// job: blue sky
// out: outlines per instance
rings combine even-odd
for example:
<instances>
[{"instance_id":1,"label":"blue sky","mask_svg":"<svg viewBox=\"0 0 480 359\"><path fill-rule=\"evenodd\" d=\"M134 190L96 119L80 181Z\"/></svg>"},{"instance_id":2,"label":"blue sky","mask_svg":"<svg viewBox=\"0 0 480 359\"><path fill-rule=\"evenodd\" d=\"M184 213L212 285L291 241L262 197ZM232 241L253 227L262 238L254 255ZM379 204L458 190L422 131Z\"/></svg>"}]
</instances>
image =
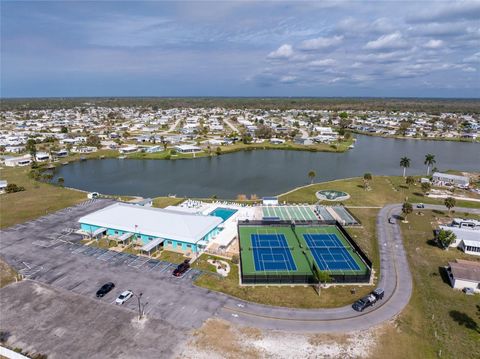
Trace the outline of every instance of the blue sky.
<instances>
[{"instance_id":1,"label":"blue sky","mask_svg":"<svg viewBox=\"0 0 480 359\"><path fill-rule=\"evenodd\" d=\"M1 1L1 97L95 96L328 96L425 97L480 97L480 1L384 1L265 2L243 1L138 2L115 1Z\"/></svg>"}]
</instances>

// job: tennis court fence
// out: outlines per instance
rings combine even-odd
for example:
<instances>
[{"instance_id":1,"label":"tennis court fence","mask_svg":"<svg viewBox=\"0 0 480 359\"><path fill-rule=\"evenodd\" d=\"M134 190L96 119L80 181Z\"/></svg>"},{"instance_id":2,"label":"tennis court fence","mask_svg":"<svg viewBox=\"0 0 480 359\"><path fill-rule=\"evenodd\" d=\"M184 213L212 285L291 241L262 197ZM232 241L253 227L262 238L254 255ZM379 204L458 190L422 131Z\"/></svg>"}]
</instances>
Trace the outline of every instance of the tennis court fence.
<instances>
[{"instance_id":1,"label":"tennis court fence","mask_svg":"<svg viewBox=\"0 0 480 359\"><path fill-rule=\"evenodd\" d=\"M261 284L265 285L272 284L314 284L318 283L313 274L311 273L298 273L294 274L242 274L242 284ZM362 274L330 274L331 284L358 283L368 283L370 280L370 270L368 269Z\"/></svg>"},{"instance_id":2,"label":"tennis court fence","mask_svg":"<svg viewBox=\"0 0 480 359\"><path fill-rule=\"evenodd\" d=\"M372 262L339 222L335 220L311 220L307 221L295 221L296 226L335 225L366 266L366 270L361 273L350 273L347 271L331 274L332 283L367 283L370 281L372 266ZM242 284L313 284L317 283L312 271L307 273L301 273L297 272L293 273L263 273L245 274L242 270L241 278ZM275 220L252 220L238 221L238 233L240 233L240 227L245 226L257 226L280 227L291 226L292 221L286 220ZM240 250L240 260L242 255L242 250Z\"/></svg>"}]
</instances>

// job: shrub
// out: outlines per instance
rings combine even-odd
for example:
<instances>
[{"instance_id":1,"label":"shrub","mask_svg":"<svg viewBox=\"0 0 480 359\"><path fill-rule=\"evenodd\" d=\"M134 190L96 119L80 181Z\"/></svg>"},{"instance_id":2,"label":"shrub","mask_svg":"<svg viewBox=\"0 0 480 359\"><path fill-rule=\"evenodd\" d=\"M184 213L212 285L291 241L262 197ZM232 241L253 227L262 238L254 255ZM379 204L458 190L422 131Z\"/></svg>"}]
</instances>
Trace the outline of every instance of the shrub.
<instances>
[{"instance_id":1,"label":"shrub","mask_svg":"<svg viewBox=\"0 0 480 359\"><path fill-rule=\"evenodd\" d=\"M21 186L17 186L16 184L11 183L7 185L6 190L5 188L6 193L13 193L23 191L25 190L25 188Z\"/></svg>"},{"instance_id":2,"label":"shrub","mask_svg":"<svg viewBox=\"0 0 480 359\"><path fill-rule=\"evenodd\" d=\"M236 254L234 254L231 259L232 263L234 264L238 264L239 262L239 256Z\"/></svg>"}]
</instances>

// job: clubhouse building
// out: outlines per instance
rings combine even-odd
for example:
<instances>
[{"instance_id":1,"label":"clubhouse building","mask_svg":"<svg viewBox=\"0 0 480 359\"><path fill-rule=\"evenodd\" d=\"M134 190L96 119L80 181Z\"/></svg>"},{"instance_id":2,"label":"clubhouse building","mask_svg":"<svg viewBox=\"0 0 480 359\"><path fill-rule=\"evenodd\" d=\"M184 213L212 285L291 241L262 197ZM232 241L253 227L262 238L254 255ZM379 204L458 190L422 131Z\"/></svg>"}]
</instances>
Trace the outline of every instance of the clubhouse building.
<instances>
[{"instance_id":1,"label":"clubhouse building","mask_svg":"<svg viewBox=\"0 0 480 359\"><path fill-rule=\"evenodd\" d=\"M211 239L215 237L220 231L219 225L223 222L222 218L210 215L192 214L174 210L146 207L122 203L117 203L87 215L78 220L82 231L90 238L98 238L106 235L122 244L134 243L142 245L141 250L149 254L154 250L163 248L182 253L195 255L204 250Z\"/></svg>"}]
</instances>

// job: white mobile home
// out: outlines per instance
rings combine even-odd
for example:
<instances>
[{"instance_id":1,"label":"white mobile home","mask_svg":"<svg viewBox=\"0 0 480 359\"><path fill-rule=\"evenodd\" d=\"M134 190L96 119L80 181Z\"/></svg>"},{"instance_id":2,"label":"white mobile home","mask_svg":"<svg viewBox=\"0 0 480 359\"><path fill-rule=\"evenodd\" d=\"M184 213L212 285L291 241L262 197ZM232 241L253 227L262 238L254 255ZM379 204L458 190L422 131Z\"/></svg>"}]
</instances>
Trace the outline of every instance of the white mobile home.
<instances>
[{"instance_id":1,"label":"white mobile home","mask_svg":"<svg viewBox=\"0 0 480 359\"><path fill-rule=\"evenodd\" d=\"M455 262L449 262L447 269L447 271L451 284L453 288L461 290L465 288L469 288L473 289L475 293L480 293L480 262L469 261L457 259Z\"/></svg>"}]
</instances>

